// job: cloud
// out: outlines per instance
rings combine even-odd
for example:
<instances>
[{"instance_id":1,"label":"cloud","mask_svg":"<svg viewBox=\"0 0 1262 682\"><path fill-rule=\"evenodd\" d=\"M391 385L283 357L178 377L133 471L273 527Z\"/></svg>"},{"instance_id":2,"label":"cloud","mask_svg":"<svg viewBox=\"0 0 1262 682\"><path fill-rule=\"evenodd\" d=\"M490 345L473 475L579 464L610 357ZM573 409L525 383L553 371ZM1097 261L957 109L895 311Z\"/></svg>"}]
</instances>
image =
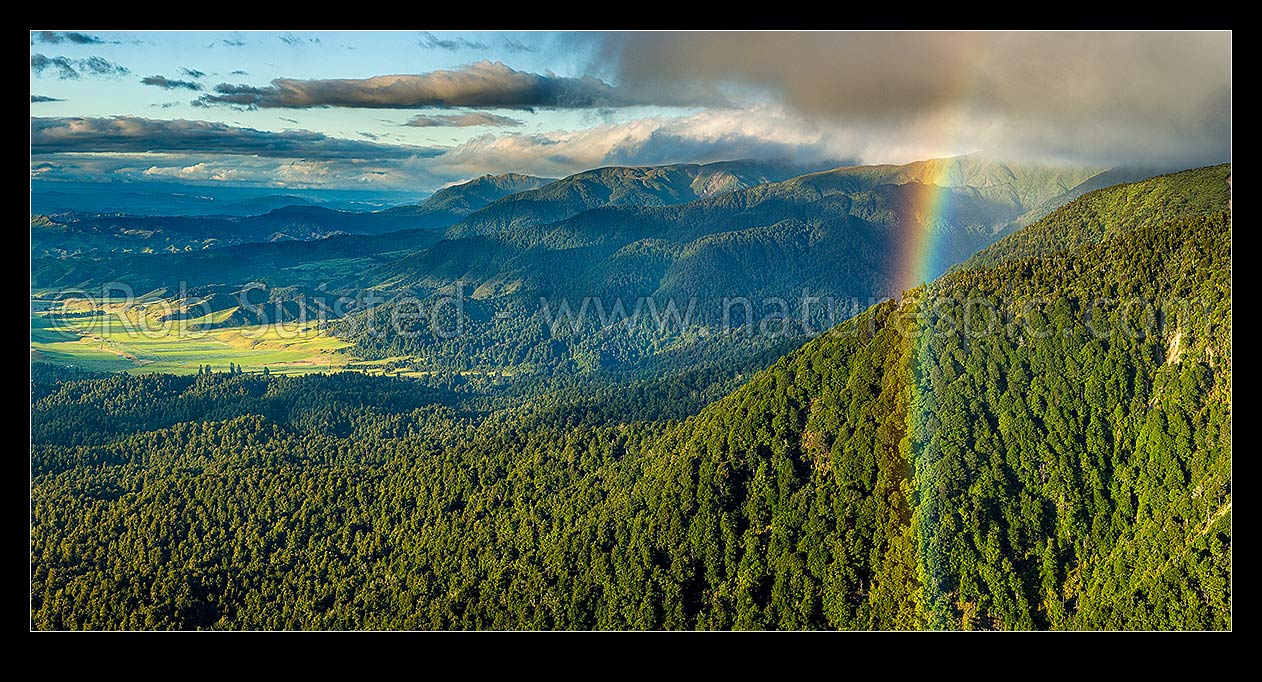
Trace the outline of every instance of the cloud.
<instances>
[{"instance_id":1,"label":"cloud","mask_svg":"<svg viewBox=\"0 0 1262 682\"><path fill-rule=\"evenodd\" d=\"M702 162L748 158L767 159L792 159L799 162L844 162L853 158L851 151L862 146L860 137L841 128L821 126L775 106L744 109L709 110L682 117L648 117L620 123L603 124L573 131L501 135L483 134L426 163L434 174L461 177L490 172L519 172L556 177L606 165L655 165L685 162Z\"/></svg>"},{"instance_id":2,"label":"cloud","mask_svg":"<svg viewBox=\"0 0 1262 682\"><path fill-rule=\"evenodd\" d=\"M299 46L305 44L311 44L318 45L322 43L319 37L313 37L304 38L291 33L286 33L279 36L278 37L280 41L290 46Z\"/></svg>"},{"instance_id":3,"label":"cloud","mask_svg":"<svg viewBox=\"0 0 1262 682\"><path fill-rule=\"evenodd\" d=\"M30 99L31 103L36 103L57 102L66 101L63 99L46 96L32 94Z\"/></svg>"},{"instance_id":4,"label":"cloud","mask_svg":"<svg viewBox=\"0 0 1262 682\"><path fill-rule=\"evenodd\" d=\"M376 134L370 132L364 131L357 131L357 134L368 139L372 140L376 140L380 138L380 136Z\"/></svg>"},{"instance_id":5,"label":"cloud","mask_svg":"<svg viewBox=\"0 0 1262 682\"><path fill-rule=\"evenodd\" d=\"M93 56L78 61L79 70L81 74L105 77L120 77L130 73L129 69L120 65L97 56Z\"/></svg>"},{"instance_id":6,"label":"cloud","mask_svg":"<svg viewBox=\"0 0 1262 682\"><path fill-rule=\"evenodd\" d=\"M530 53L537 52L538 48L526 44L512 38L505 38L503 46L504 50L511 53Z\"/></svg>"},{"instance_id":7,"label":"cloud","mask_svg":"<svg viewBox=\"0 0 1262 682\"><path fill-rule=\"evenodd\" d=\"M426 49L439 49L453 52L465 49L471 49L486 50L491 46L483 42L472 41L462 37L458 37L451 39L443 39L429 32L422 32L418 42L419 46Z\"/></svg>"},{"instance_id":8,"label":"cloud","mask_svg":"<svg viewBox=\"0 0 1262 682\"><path fill-rule=\"evenodd\" d=\"M38 76L42 76L45 71L54 70L58 78L62 80L77 80L84 76L107 77L119 77L129 74L130 70L118 64L97 56L80 59L71 59L64 57L49 57L37 53L31 55L30 62L32 71Z\"/></svg>"},{"instance_id":9,"label":"cloud","mask_svg":"<svg viewBox=\"0 0 1262 682\"><path fill-rule=\"evenodd\" d=\"M247 44L245 40L238 36L233 36L235 37L222 39L210 43L205 47L210 48L220 45L227 47L241 47Z\"/></svg>"},{"instance_id":10,"label":"cloud","mask_svg":"<svg viewBox=\"0 0 1262 682\"><path fill-rule=\"evenodd\" d=\"M817 125L775 106L743 109L709 110L686 116L657 116L575 130L534 133L485 134L453 147L423 148L357 140L332 139L306 131L267 132L197 121L154 121L143 119L32 119L32 159L56 164L55 178L99 180L114 177L234 182L254 185L344 187L367 183L413 191L438 188L447 183L492 172L522 172L555 177L605 165L645 165L744 158L788 158L803 162L838 158L863 142L857 134Z\"/></svg>"},{"instance_id":11,"label":"cloud","mask_svg":"<svg viewBox=\"0 0 1262 682\"><path fill-rule=\"evenodd\" d=\"M249 75L248 71L241 69L230 71L230 75Z\"/></svg>"},{"instance_id":12,"label":"cloud","mask_svg":"<svg viewBox=\"0 0 1262 682\"><path fill-rule=\"evenodd\" d=\"M160 75L146 77L141 79L141 83L169 90L178 89L186 89L196 91L200 91L202 88L201 84L193 81L168 79Z\"/></svg>"},{"instance_id":13,"label":"cloud","mask_svg":"<svg viewBox=\"0 0 1262 682\"><path fill-rule=\"evenodd\" d=\"M416 156L433 156L440 152L429 148L384 144L328 137L324 134L301 130L287 130L279 133L233 126L216 122L181 120L158 120L127 116L110 118L31 118L31 153L35 155L61 153L135 153L182 152L224 155L252 155L272 158L319 159L400 159Z\"/></svg>"},{"instance_id":14,"label":"cloud","mask_svg":"<svg viewBox=\"0 0 1262 682\"><path fill-rule=\"evenodd\" d=\"M633 32L604 35L597 62L622 87L683 87L721 83L762 93L811 119L836 122L887 137L891 146L931 148L952 139L958 147L982 148L995 153L1084 160L1189 163L1227 158L1230 138L1231 32L1035 32L671 33Z\"/></svg>"},{"instance_id":15,"label":"cloud","mask_svg":"<svg viewBox=\"0 0 1262 682\"><path fill-rule=\"evenodd\" d=\"M342 188L370 184L384 188L395 188L412 193L419 187L439 187L451 180L430 174L422 158L409 158L374 160L352 159L292 159L246 155L232 156L198 153L117 152L106 154L60 153L33 157L31 173L45 178L94 182L163 180L201 184L219 182L250 186Z\"/></svg>"},{"instance_id":16,"label":"cloud","mask_svg":"<svg viewBox=\"0 0 1262 682\"><path fill-rule=\"evenodd\" d=\"M482 61L451 70L441 70L415 75L388 75L362 79L335 79L317 80L275 79L266 87L222 83L215 87L216 94L201 97L202 103L258 108L300 108L323 107L373 108L445 108L476 107L530 110L537 108L573 109L623 107L640 105L691 106L700 104L723 105L727 102L712 88L617 88L591 76L567 77L518 71L500 62Z\"/></svg>"},{"instance_id":17,"label":"cloud","mask_svg":"<svg viewBox=\"0 0 1262 682\"><path fill-rule=\"evenodd\" d=\"M207 162L200 162L189 166L177 167L168 167L152 166L143 171L143 176L173 179L185 181L196 180L206 180L216 182L229 182L243 179L245 174L239 169L215 167Z\"/></svg>"},{"instance_id":18,"label":"cloud","mask_svg":"<svg viewBox=\"0 0 1262 682\"><path fill-rule=\"evenodd\" d=\"M56 70L59 78L64 80L69 79L77 79L81 76L74 67L74 61L64 57L48 57L38 53L32 55L30 59L31 70L38 75L42 75L47 70Z\"/></svg>"},{"instance_id":19,"label":"cloud","mask_svg":"<svg viewBox=\"0 0 1262 682\"><path fill-rule=\"evenodd\" d=\"M198 70L185 67L181 67L180 70L181 73L191 78L196 79L200 79L207 75L205 72Z\"/></svg>"},{"instance_id":20,"label":"cloud","mask_svg":"<svg viewBox=\"0 0 1262 682\"><path fill-rule=\"evenodd\" d=\"M118 41L103 39L97 36L78 32L54 31L39 31L31 33L31 43L40 42L50 44L71 43L76 44L117 44Z\"/></svg>"},{"instance_id":21,"label":"cloud","mask_svg":"<svg viewBox=\"0 0 1262 682\"><path fill-rule=\"evenodd\" d=\"M193 182L217 181L272 186L348 187L367 183L413 191L438 188L445 184L490 172L521 172L554 177L606 165L646 165L745 158L790 159L800 162L847 161L850 150L864 148L861 134L839 127L821 126L775 105L739 109L707 110L684 116L656 116L568 131L534 133L484 134L450 148L419 148L356 140L332 140L308 131L265 132L202 122L131 119L32 119L33 160L54 163L60 168L44 177L97 180L114 177L145 179L163 178Z\"/></svg>"},{"instance_id":22,"label":"cloud","mask_svg":"<svg viewBox=\"0 0 1262 682\"><path fill-rule=\"evenodd\" d=\"M518 127L524 125L521 120L485 112L470 112L457 114L416 115L403 125L414 127Z\"/></svg>"}]
</instances>

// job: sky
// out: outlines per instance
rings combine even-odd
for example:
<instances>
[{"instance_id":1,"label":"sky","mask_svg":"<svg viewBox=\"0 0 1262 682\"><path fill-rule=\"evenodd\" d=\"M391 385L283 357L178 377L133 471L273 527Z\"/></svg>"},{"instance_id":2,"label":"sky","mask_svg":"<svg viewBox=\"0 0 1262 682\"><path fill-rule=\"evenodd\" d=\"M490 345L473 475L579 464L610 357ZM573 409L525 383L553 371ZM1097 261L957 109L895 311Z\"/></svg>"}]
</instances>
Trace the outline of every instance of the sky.
<instances>
[{"instance_id":1,"label":"sky","mask_svg":"<svg viewBox=\"0 0 1262 682\"><path fill-rule=\"evenodd\" d=\"M651 165L750 158L790 160L806 164L893 163L976 152L1015 162L1188 167L1230 160L1231 124L1231 32L452 32L118 32L77 30L31 32L31 177L43 181L146 182L424 192L486 173L518 172L554 178L606 165Z\"/></svg>"}]
</instances>

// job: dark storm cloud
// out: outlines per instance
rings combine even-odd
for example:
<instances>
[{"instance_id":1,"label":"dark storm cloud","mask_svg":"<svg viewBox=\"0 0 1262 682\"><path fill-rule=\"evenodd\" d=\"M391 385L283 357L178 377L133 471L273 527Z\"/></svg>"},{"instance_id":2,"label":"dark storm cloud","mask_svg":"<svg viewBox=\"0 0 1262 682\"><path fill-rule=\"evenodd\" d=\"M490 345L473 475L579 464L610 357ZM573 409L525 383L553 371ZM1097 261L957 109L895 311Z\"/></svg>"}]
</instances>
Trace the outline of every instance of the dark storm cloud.
<instances>
[{"instance_id":1,"label":"dark storm cloud","mask_svg":"<svg viewBox=\"0 0 1262 682\"><path fill-rule=\"evenodd\" d=\"M518 127L524 125L521 120L485 112L470 112L457 114L416 115L403 125L413 127Z\"/></svg>"},{"instance_id":2,"label":"dark storm cloud","mask_svg":"<svg viewBox=\"0 0 1262 682\"><path fill-rule=\"evenodd\" d=\"M339 159L401 159L436 155L436 151L428 148L381 144L334 138L318 133L300 130L288 130L278 133L233 126L216 122L180 120L158 120L124 116L111 118L31 118L31 154L110 152L128 153L169 152L250 155L264 157L322 160Z\"/></svg>"},{"instance_id":3,"label":"dark storm cloud","mask_svg":"<svg viewBox=\"0 0 1262 682\"><path fill-rule=\"evenodd\" d=\"M1100 153L1124 156L1184 156L1199 149L1210 156L1226 154L1230 128L1231 37L1229 32L1047 32L665 33L641 32L606 35L600 59L623 87L726 83L751 86L771 93L805 116L857 125L897 126L957 115L973 123L963 135L988 136L993 144L1078 156Z\"/></svg>"},{"instance_id":4,"label":"dark storm cloud","mask_svg":"<svg viewBox=\"0 0 1262 682\"><path fill-rule=\"evenodd\" d=\"M100 57L94 56L82 59L71 59L64 57L49 57L37 53L31 55L30 61L31 69L37 75L42 75L47 71L53 71L60 80L76 80L85 76L98 77L119 77L130 73L129 69L120 65Z\"/></svg>"},{"instance_id":5,"label":"dark storm cloud","mask_svg":"<svg viewBox=\"0 0 1262 682\"><path fill-rule=\"evenodd\" d=\"M46 96L32 94L30 99L31 103L57 102L64 101L63 99Z\"/></svg>"},{"instance_id":6,"label":"dark storm cloud","mask_svg":"<svg viewBox=\"0 0 1262 682\"><path fill-rule=\"evenodd\" d=\"M77 44L117 44L119 41L106 40L99 37L79 32L57 31L38 31L32 33L32 44L39 42L50 44L72 43Z\"/></svg>"},{"instance_id":7,"label":"dark storm cloud","mask_svg":"<svg viewBox=\"0 0 1262 682\"><path fill-rule=\"evenodd\" d=\"M202 103L259 108L301 108L324 107L374 108L447 108L478 107L528 110L536 108L574 109L620 107L653 104L687 106L703 103L724 104L712 88L616 88L592 76L566 77L518 71L500 62L482 61L455 69L412 75L386 75L363 79L333 79L315 80L277 79L265 87L222 83L214 88L218 94L202 96Z\"/></svg>"},{"instance_id":8,"label":"dark storm cloud","mask_svg":"<svg viewBox=\"0 0 1262 682\"><path fill-rule=\"evenodd\" d=\"M196 79L200 79L204 77L206 73L202 71L185 67L181 67L180 70L181 73L191 78Z\"/></svg>"},{"instance_id":9,"label":"dark storm cloud","mask_svg":"<svg viewBox=\"0 0 1262 682\"><path fill-rule=\"evenodd\" d=\"M196 91L203 89L199 83L191 81L169 79L160 75L146 77L141 79L141 83L169 90L180 89L184 89Z\"/></svg>"},{"instance_id":10,"label":"dark storm cloud","mask_svg":"<svg viewBox=\"0 0 1262 682\"><path fill-rule=\"evenodd\" d=\"M489 49L490 45L482 42L472 41L462 37L447 39L440 38L429 32L422 32L418 42L419 46L426 49L439 49L453 52L465 49Z\"/></svg>"}]
</instances>

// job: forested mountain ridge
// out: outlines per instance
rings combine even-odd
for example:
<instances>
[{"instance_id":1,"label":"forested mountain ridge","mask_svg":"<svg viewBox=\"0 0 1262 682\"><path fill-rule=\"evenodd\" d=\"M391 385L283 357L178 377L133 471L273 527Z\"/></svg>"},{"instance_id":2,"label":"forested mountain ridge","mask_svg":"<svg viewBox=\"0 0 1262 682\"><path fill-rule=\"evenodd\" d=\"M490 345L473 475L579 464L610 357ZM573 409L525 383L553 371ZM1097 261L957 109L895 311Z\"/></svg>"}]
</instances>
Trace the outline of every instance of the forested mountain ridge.
<instances>
[{"instance_id":1,"label":"forested mountain ridge","mask_svg":"<svg viewBox=\"0 0 1262 682\"><path fill-rule=\"evenodd\" d=\"M677 203L642 205L645 186L673 188L678 198L690 172L718 165L632 169L600 169L505 198L453 227L443 240L375 268L369 278L410 302L412 295L445 299L457 290L468 296L465 334L456 341L419 334L384 336L363 333L392 309L390 305L339 326L337 333L355 342L355 352L364 357L414 356L427 358L428 367L508 367L518 371L584 371L589 368L634 369L655 365L657 348L712 342L700 336L725 327L725 301L752 302L735 325L756 324L781 302L793 318L804 295L820 300L807 326L818 331L851 315L825 309L899 294L907 256L929 230L936 244L925 274L932 277L992 242L1035 202L1044 202L1098 173L1096 169L1010 165L973 155L890 166L843 167ZM699 335L669 342L653 332L606 325L600 316L588 315L572 333L559 334L551 323L557 308L577 309L594 300L607 312L618 305L629 311L651 300L653 310L690 309L695 313L687 325ZM624 205L601 205L549 223L532 205L546 193L548 211L569 205L553 196L595 196L594 203L608 204L617 195ZM484 219L489 215L513 217L505 223Z\"/></svg>"},{"instance_id":2,"label":"forested mountain ridge","mask_svg":"<svg viewBox=\"0 0 1262 682\"><path fill-rule=\"evenodd\" d=\"M443 228L503 197L519 192L536 189L557 180L515 173L485 175L440 189L419 204L394 207L381 212L392 215L408 215L422 220L411 227Z\"/></svg>"},{"instance_id":3,"label":"forested mountain ridge","mask_svg":"<svg viewBox=\"0 0 1262 682\"><path fill-rule=\"evenodd\" d=\"M959 272L897 304L885 304L792 354L655 445L626 505L630 525L646 540L645 555L675 558L675 564L647 564L640 589L678 595L674 627L1017 628L1213 629L1230 627L1230 221L1226 212L1148 227L1060 258L1014 262L991 270ZM1094 322L1115 332L1102 340L1080 315L1096 297L1118 296L1165 302L1201 298L1203 304L1171 314L1159 331L1135 338L1116 308ZM966 301L986 300L1004 320L1020 319L1025 302L1051 298L1025 329L973 337L949 329L965 316Z\"/></svg>"},{"instance_id":4,"label":"forested mountain ridge","mask_svg":"<svg viewBox=\"0 0 1262 682\"><path fill-rule=\"evenodd\" d=\"M699 198L789 178L802 172L802 168L783 162L730 161L705 164L680 164L661 166L610 166L577 173L530 190L509 195L472 214L449 229L446 236L457 238L519 229L561 220L590 209L608 206L661 206L685 203Z\"/></svg>"},{"instance_id":5,"label":"forested mountain ridge","mask_svg":"<svg viewBox=\"0 0 1262 682\"><path fill-rule=\"evenodd\" d=\"M312 241L343 234L378 235L396 231L445 229L465 216L509 194L543 186L554 179L511 173L483 176L438 190L423 202L376 211L357 212L320 207L298 197L285 205L285 197L263 197L242 204L258 206L263 211L257 214L170 216L74 212L50 216L32 216L32 258L98 257L118 253L145 254L221 248L227 246L295 240Z\"/></svg>"},{"instance_id":6,"label":"forested mountain ridge","mask_svg":"<svg viewBox=\"0 0 1262 682\"><path fill-rule=\"evenodd\" d=\"M515 418L516 412L478 413L485 397L413 392L404 380L346 375L287 379L219 374L192 378L68 377L66 371L35 371L32 412L32 433L32 626L38 628L769 628L1230 629L1231 221L1225 198L1200 170L1170 176L1134 205L1135 186L1119 186L1078 200L1032 226L1046 234L1098 233L1082 216L1103 216L1105 237L955 272L857 316L774 363L743 386L686 420L594 423L571 428ZM1190 186L1189 209L1147 220L1124 209L1161 212ZM79 420L56 426L67 409Z\"/></svg>"},{"instance_id":7,"label":"forested mountain ridge","mask_svg":"<svg viewBox=\"0 0 1262 682\"><path fill-rule=\"evenodd\" d=\"M1135 228L1226 209L1230 194L1230 163L1163 175L1094 191L1049 215L1049 220L1041 221L979 252L960 267L966 268L987 267L1010 259L1045 255L1097 243Z\"/></svg>"},{"instance_id":8,"label":"forested mountain ridge","mask_svg":"<svg viewBox=\"0 0 1262 682\"><path fill-rule=\"evenodd\" d=\"M809 187L821 192L850 192L871 188L878 185L918 183L966 190L995 203L1027 211L1068 192L1102 173L1104 169L1079 166L1061 166L1008 163L978 153L960 156L931 159L898 165L848 166L801 176L792 180L790 184Z\"/></svg>"}]
</instances>

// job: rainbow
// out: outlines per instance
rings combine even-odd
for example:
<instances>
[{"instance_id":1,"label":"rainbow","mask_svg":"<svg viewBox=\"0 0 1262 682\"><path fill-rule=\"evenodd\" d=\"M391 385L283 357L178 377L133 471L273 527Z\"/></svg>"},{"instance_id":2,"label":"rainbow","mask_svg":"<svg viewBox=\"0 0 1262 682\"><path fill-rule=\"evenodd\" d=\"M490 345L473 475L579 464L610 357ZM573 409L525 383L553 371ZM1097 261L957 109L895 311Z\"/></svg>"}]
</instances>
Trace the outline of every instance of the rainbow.
<instances>
[{"instance_id":1,"label":"rainbow","mask_svg":"<svg viewBox=\"0 0 1262 682\"><path fill-rule=\"evenodd\" d=\"M925 444L914 435L921 432L921 425L929 422L931 402L924 391L928 368L936 364L929 339L923 336L933 323L917 314L915 334L904 338L907 367L907 406L905 428L910 446L907 455L913 470L912 483L917 489L916 502L912 502L912 531L920 588L916 603L920 617L925 619L922 625L934 629L949 629L954 625L945 619L944 597L939 587L942 578L934 570L943 562L930 538L939 531L939 513L934 492L928 488L937 459L925 451ZM925 285L907 304L923 312L930 297L931 281L940 273L943 227L951 209L952 195L948 168L957 165L948 159L934 159L926 162L926 173L920 180L925 186L907 218L896 277L899 290L909 292Z\"/></svg>"},{"instance_id":2,"label":"rainbow","mask_svg":"<svg viewBox=\"0 0 1262 682\"><path fill-rule=\"evenodd\" d=\"M928 482L935 479L936 459L914 435L921 432L920 424L930 423L932 400L928 400L924 390L929 368L937 364L931 341L925 334L932 326L932 321L917 314L917 333L905 338L908 369L906 431L911 441L909 455L913 470L913 483L918 489L919 505L913 505L912 528L918 564L917 569L921 581L918 608L930 629L950 629L956 626L946 616L949 608L939 587L942 577L933 572L944 561L928 538L938 533L940 511ZM933 280L945 270L945 223L951 219L954 174L958 175L959 159L946 158L927 160L919 182L925 186L908 216L897 276L902 291L911 291L922 285L927 285L908 303L924 312L930 298Z\"/></svg>"},{"instance_id":3,"label":"rainbow","mask_svg":"<svg viewBox=\"0 0 1262 682\"><path fill-rule=\"evenodd\" d=\"M905 292L930 281L943 271L942 257L943 237L948 232L942 228L952 209L951 171L958 167L958 161L951 159L935 159L926 162L926 175L921 181L927 188L918 199L918 205L913 208L910 223L907 227L909 233L904 238L896 272L896 285Z\"/></svg>"},{"instance_id":4,"label":"rainbow","mask_svg":"<svg viewBox=\"0 0 1262 682\"><path fill-rule=\"evenodd\" d=\"M978 60L984 47L975 32L959 32L943 36L957 54L959 67L944 84L945 99L955 105L943 113L935 123L937 134L928 136L939 141L936 151L948 158L931 158L923 163L923 171L916 180L927 187L911 214L910 232L903 240L895 282L900 291L907 291L932 280L946 270L943 238L948 232L943 229L952 209L953 187L960 184L960 160L957 155L961 152L961 133L977 124L972 107L978 80L975 76Z\"/></svg>"}]
</instances>

